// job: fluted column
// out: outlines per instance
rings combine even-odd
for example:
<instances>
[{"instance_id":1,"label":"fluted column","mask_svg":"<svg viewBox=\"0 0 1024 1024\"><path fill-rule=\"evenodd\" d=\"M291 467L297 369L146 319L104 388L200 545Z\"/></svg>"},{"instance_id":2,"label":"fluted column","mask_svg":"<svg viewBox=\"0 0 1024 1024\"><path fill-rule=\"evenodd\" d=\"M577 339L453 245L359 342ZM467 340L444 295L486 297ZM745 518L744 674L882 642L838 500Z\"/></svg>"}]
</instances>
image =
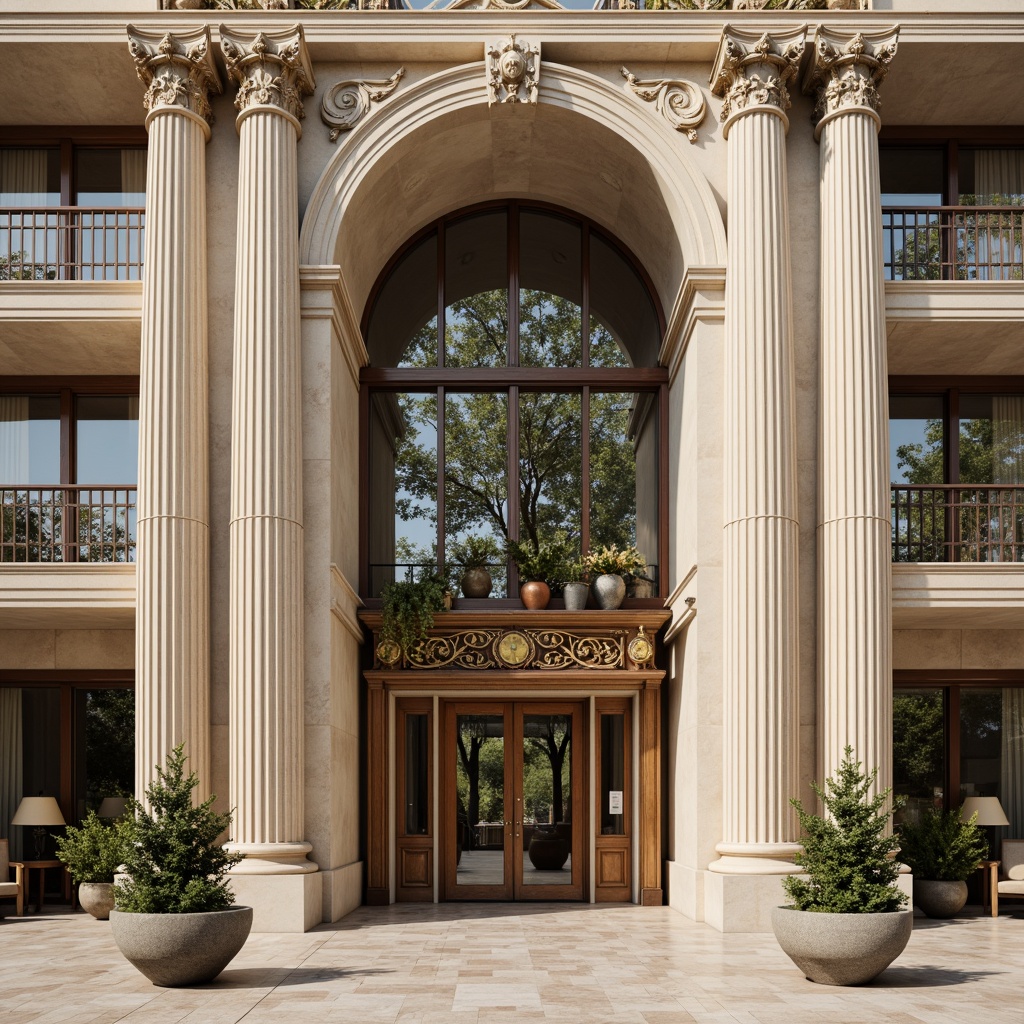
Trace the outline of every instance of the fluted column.
<instances>
[{"instance_id":1,"label":"fluted column","mask_svg":"<svg viewBox=\"0 0 1024 1024\"><path fill-rule=\"evenodd\" d=\"M804 49L805 25L768 35L726 28L711 81L715 93L724 96L723 135L728 141L729 260L726 287L725 343L724 546L723 841L715 847L720 856L709 868L720 873L775 874L796 870L791 859L799 849L790 798L796 793L798 756L798 523L794 364L786 151L788 89Z\"/></svg>"},{"instance_id":2,"label":"fluted column","mask_svg":"<svg viewBox=\"0 0 1024 1024\"><path fill-rule=\"evenodd\" d=\"M209 793L209 601L206 214L206 148L212 117L207 94L222 91L212 57L208 27L164 35L128 28L129 45L144 92L148 145L140 371L136 647L136 790L139 797L174 745L184 743L190 769L199 775L199 799Z\"/></svg>"},{"instance_id":3,"label":"fluted column","mask_svg":"<svg viewBox=\"0 0 1024 1024\"><path fill-rule=\"evenodd\" d=\"M820 754L822 776L832 775L848 744L868 770L879 766L879 789L888 786L891 778L892 718L891 673L891 575L887 370L880 190L877 133L880 126L878 88L896 51L898 29L869 33L841 33L819 27L804 89L816 96L816 135L820 142L821 246L820 327L819 619L818 634Z\"/></svg>"},{"instance_id":4,"label":"fluted column","mask_svg":"<svg viewBox=\"0 0 1024 1024\"><path fill-rule=\"evenodd\" d=\"M317 866L305 858L312 846L304 840L303 761L303 565L300 323L298 261L297 143L301 130L302 94L313 92L313 77L301 27L243 37L220 26L221 43L230 78L238 84L239 185L233 370L230 553L230 786L235 818L232 847L248 855L234 870L240 874L284 874L316 871Z\"/></svg>"}]
</instances>

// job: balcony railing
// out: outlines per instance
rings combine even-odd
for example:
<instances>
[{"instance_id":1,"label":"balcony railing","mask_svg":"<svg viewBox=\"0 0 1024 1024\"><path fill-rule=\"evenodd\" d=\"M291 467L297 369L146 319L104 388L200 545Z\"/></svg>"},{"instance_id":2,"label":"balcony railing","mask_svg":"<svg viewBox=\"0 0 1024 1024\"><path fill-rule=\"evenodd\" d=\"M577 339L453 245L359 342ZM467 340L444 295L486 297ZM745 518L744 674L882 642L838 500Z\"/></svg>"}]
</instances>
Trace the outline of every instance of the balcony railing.
<instances>
[{"instance_id":1,"label":"balcony railing","mask_svg":"<svg viewBox=\"0 0 1024 1024\"><path fill-rule=\"evenodd\" d=\"M145 210L124 208L46 207L6 209L0 210L0 280L120 280L141 280L144 250Z\"/></svg>"},{"instance_id":2,"label":"balcony railing","mask_svg":"<svg viewBox=\"0 0 1024 1024\"><path fill-rule=\"evenodd\" d=\"M892 558L894 562L1024 562L1024 486L1006 485L894 485L891 490Z\"/></svg>"},{"instance_id":3,"label":"balcony railing","mask_svg":"<svg viewBox=\"0 0 1024 1024\"><path fill-rule=\"evenodd\" d=\"M2 527L0 538L0 562L45 563L78 562L134 562L137 520L135 487L120 485L55 485L51 486L0 486L0 520Z\"/></svg>"},{"instance_id":4,"label":"balcony railing","mask_svg":"<svg viewBox=\"0 0 1024 1024\"><path fill-rule=\"evenodd\" d=\"M975 207L948 206L911 209L884 207L882 213L885 275L887 280L1024 280L1024 250L1022 246L1022 227L1024 223L1024 208L1003 206Z\"/></svg>"}]
</instances>

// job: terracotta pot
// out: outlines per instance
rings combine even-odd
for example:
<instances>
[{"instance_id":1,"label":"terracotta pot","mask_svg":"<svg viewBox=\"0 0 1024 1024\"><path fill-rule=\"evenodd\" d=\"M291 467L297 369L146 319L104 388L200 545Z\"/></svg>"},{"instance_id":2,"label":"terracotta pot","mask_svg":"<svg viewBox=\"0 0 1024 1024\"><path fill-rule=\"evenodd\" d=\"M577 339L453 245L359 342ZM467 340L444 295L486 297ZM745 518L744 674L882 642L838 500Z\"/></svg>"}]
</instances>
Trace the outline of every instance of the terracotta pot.
<instances>
[{"instance_id":1,"label":"terracotta pot","mask_svg":"<svg viewBox=\"0 0 1024 1024\"><path fill-rule=\"evenodd\" d=\"M482 567L473 567L466 570L461 578L460 588L465 598L487 598L491 592L493 583L491 575L487 569Z\"/></svg>"},{"instance_id":2,"label":"terracotta pot","mask_svg":"<svg viewBox=\"0 0 1024 1024\"><path fill-rule=\"evenodd\" d=\"M599 608L605 610L612 610L620 607L626 593L626 584L622 577L615 574L604 574L596 577L591 586L591 591Z\"/></svg>"},{"instance_id":3,"label":"terracotta pot","mask_svg":"<svg viewBox=\"0 0 1024 1024\"><path fill-rule=\"evenodd\" d=\"M585 609L590 588L588 584L584 582L566 582L563 587L564 606L566 610L581 610Z\"/></svg>"},{"instance_id":4,"label":"terracotta pot","mask_svg":"<svg viewBox=\"0 0 1024 1024\"><path fill-rule=\"evenodd\" d=\"M550 599L550 589L547 583L540 581L531 581L521 585L520 590L521 600L525 608L532 610L538 610L546 608Z\"/></svg>"}]
</instances>

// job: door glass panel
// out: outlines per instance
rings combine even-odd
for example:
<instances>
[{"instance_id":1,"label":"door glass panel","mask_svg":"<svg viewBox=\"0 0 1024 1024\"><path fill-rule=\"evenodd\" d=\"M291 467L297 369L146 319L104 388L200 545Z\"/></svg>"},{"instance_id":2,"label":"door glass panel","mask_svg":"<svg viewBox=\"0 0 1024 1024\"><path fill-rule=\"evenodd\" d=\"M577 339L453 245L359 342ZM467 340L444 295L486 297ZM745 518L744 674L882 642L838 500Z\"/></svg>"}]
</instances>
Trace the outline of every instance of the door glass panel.
<instances>
[{"instance_id":1,"label":"door glass panel","mask_svg":"<svg viewBox=\"0 0 1024 1024\"><path fill-rule=\"evenodd\" d=\"M456 726L456 773L457 865L456 884L461 886L504 885L505 792L505 744L503 715L458 715Z\"/></svg>"},{"instance_id":2,"label":"door glass panel","mask_svg":"<svg viewBox=\"0 0 1024 1024\"><path fill-rule=\"evenodd\" d=\"M625 743L623 714L603 714L600 719L601 810L600 817L602 835L625 835Z\"/></svg>"},{"instance_id":3,"label":"door glass panel","mask_svg":"<svg viewBox=\"0 0 1024 1024\"><path fill-rule=\"evenodd\" d=\"M942 810L946 772L945 751L944 703L942 689L895 689L893 699L893 793L906 801L894 816L894 822L906 821L917 822L929 810Z\"/></svg>"},{"instance_id":4,"label":"door glass panel","mask_svg":"<svg viewBox=\"0 0 1024 1024\"><path fill-rule=\"evenodd\" d=\"M428 835L428 812L429 795L428 787L428 716L424 714L406 714L405 719L405 806L404 835Z\"/></svg>"},{"instance_id":5,"label":"door glass panel","mask_svg":"<svg viewBox=\"0 0 1024 1024\"><path fill-rule=\"evenodd\" d=\"M523 885L551 884L563 886L572 882L572 865L571 861L572 829L571 798L572 790L571 767L572 717L564 714L546 715L523 715L523 808L522 839L524 852Z\"/></svg>"}]
</instances>

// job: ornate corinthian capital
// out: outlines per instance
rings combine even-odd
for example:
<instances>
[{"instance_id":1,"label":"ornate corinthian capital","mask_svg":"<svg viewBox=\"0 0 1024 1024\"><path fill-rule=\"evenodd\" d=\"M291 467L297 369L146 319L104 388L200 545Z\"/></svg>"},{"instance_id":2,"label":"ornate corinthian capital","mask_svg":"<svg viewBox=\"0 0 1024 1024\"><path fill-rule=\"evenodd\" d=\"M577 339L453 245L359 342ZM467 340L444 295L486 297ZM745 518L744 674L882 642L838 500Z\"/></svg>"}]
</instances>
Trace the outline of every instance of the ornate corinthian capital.
<instances>
[{"instance_id":1,"label":"ornate corinthian capital","mask_svg":"<svg viewBox=\"0 0 1024 1024\"><path fill-rule=\"evenodd\" d=\"M128 24L129 48L140 80L146 88L143 103L150 115L163 108L175 108L188 111L202 119L209 125L214 122L209 100L209 92L222 93L222 86L214 63L208 26L189 31L163 34L142 31Z\"/></svg>"},{"instance_id":2,"label":"ornate corinthian capital","mask_svg":"<svg viewBox=\"0 0 1024 1024\"><path fill-rule=\"evenodd\" d=\"M881 104L878 90L897 51L899 27L872 32L848 34L819 26L815 35L813 56L804 77L803 92L816 95L815 117L817 138L826 122L839 114L849 112L869 112L880 125L879 111Z\"/></svg>"},{"instance_id":3,"label":"ornate corinthian capital","mask_svg":"<svg viewBox=\"0 0 1024 1024\"><path fill-rule=\"evenodd\" d=\"M313 93L316 86L301 24L276 32L258 32L255 37L243 36L220 25L221 46L230 79L239 85L235 105L242 117L255 107L273 107L299 121L305 117L301 96Z\"/></svg>"},{"instance_id":4,"label":"ornate corinthian capital","mask_svg":"<svg viewBox=\"0 0 1024 1024\"><path fill-rule=\"evenodd\" d=\"M803 25L769 35L726 25L710 79L713 93L725 98L720 117L725 126L726 138L730 124L744 113L759 109L777 113L788 123L784 113L792 105L787 85L795 77L804 51L807 26Z\"/></svg>"}]
</instances>

